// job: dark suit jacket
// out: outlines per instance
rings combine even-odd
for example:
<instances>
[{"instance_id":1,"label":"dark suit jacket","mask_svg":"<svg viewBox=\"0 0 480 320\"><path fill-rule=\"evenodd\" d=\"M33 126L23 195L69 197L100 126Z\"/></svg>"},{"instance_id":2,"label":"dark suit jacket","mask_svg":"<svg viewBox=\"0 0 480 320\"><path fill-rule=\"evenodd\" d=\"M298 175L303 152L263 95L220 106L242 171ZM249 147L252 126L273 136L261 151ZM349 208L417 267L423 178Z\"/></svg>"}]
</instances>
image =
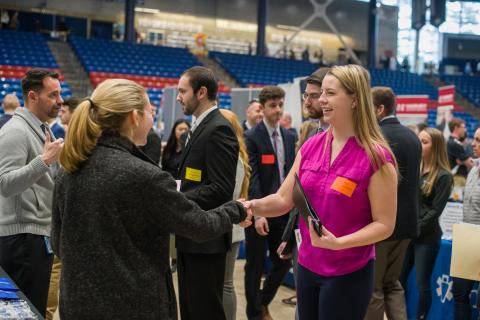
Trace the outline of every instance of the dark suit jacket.
<instances>
[{"instance_id":1,"label":"dark suit jacket","mask_svg":"<svg viewBox=\"0 0 480 320\"><path fill-rule=\"evenodd\" d=\"M50 129L53 134L54 134L55 138L56 139L63 138L64 140L65 136L65 129L57 123L54 123L54 124Z\"/></svg>"},{"instance_id":2,"label":"dark suit jacket","mask_svg":"<svg viewBox=\"0 0 480 320\"><path fill-rule=\"evenodd\" d=\"M181 182L181 191L185 193L187 198L196 202L202 209L207 210L218 207L228 201L232 200L235 183L236 169L239 152L239 145L231 124L221 115L220 111L216 109L206 116L193 133L185 148L180 161L178 178ZM216 239L201 244L180 236L176 237L176 245L178 250L189 253L222 253L230 249L231 243L231 232Z\"/></svg>"},{"instance_id":3,"label":"dark suit jacket","mask_svg":"<svg viewBox=\"0 0 480 320\"><path fill-rule=\"evenodd\" d=\"M5 114L0 117L0 128L2 128L5 123L9 121L12 117L12 115L10 114Z\"/></svg>"},{"instance_id":4,"label":"dark suit jacket","mask_svg":"<svg viewBox=\"0 0 480 320\"><path fill-rule=\"evenodd\" d=\"M264 156L274 155L273 147L266 127L263 121L256 126L245 133L246 142L249 156L249 163L252 169L250 180L249 195L249 199L256 199L261 198L276 192L280 186L279 179L278 162L275 156L274 163L268 163ZM295 138L291 132L283 128L280 128L281 134L283 140L285 155L285 166L284 171L286 177L292 166L295 159Z\"/></svg>"},{"instance_id":5,"label":"dark suit jacket","mask_svg":"<svg viewBox=\"0 0 480 320\"><path fill-rule=\"evenodd\" d=\"M160 162L161 156L161 138L157 135L153 129L151 129L148 134L147 137L147 144L139 148L152 160L157 164L161 163Z\"/></svg>"},{"instance_id":6,"label":"dark suit jacket","mask_svg":"<svg viewBox=\"0 0 480 320\"><path fill-rule=\"evenodd\" d=\"M418 234L419 198L420 189L419 184L420 174L421 144L418 138L412 130L404 126L395 118L389 118L380 122L381 131L388 142L397 160L400 174L399 179L397 206L397 216L395 228L392 236L386 240L396 240L416 238Z\"/></svg>"},{"instance_id":7,"label":"dark suit jacket","mask_svg":"<svg viewBox=\"0 0 480 320\"><path fill-rule=\"evenodd\" d=\"M249 130L246 124L247 120L244 120L242 123L242 128L244 131L244 132L248 130Z\"/></svg>"}]
</instances>

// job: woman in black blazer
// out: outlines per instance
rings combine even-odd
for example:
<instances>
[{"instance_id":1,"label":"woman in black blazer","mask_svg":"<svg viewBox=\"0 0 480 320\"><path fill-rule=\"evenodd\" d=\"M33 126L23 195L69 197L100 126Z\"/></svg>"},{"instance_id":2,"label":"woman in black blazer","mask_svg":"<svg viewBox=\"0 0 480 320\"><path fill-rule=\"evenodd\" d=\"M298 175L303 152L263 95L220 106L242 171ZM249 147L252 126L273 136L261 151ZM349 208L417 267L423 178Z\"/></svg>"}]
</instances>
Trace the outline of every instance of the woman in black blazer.
<instances>
[{"instance_id":1,"label":"woman in black blazer","mask_svg":"<svg viewBox=\"0 0 480 320\"><path fill-rule=\"evenodd\" d=\"M60 162L66 171L60 174L55 185L52 225L52 241L54 252L62 261L62 272L60 286L60 315L62 319L177 319L175 296L168 261L169 234L174 233L199 241L206 241L231 230L232 224L242 222L247 215L242 205L237 202L230 202L216 209L205 211L176 190L176 183L169 174L163 171L136 147L145 144L147 135L152 125L152 112L145 89L131 80L106 80L96 88L91 98L81 103L73 115L68 133L68 138L60 157Z\"/></svg>"},{"instance_id":2,"label":"woman in black blazer","mask_svg":"<svg viewBox=\"0 0 480 320\"><path fill-rule=\"evenodd\" d=\"M439 223L439 219L446 205L453 187L453 177L450 171L447 154L445 141L442 132L434 128L427 128L418 133L422 146L421 174L419 228L420 232L419 236L410 243L405 256L402 273L400 278L403 288L407 290L407 279L414 265L416 269L416 280L419 297L416 315L416 319L427 319L431 303L432 297L431 278L437 255L440 249L442 232Z\"/></svg>"},{"instance_id":3,"label":"woman in black blazer","mask_svg":"<svg viewBox=\"0 0 480 320\"><path fill-rule=\"evenodd\" d=\"M178 175L178 170L183 150L185 146L185 141L181 141L184 134L190 130L190 125L188 121L184 119L179 119L175 121L173 126L168 140L163 152L161 164L163 170L169 172L175 180Z\"/></svg>"}]
</instances>

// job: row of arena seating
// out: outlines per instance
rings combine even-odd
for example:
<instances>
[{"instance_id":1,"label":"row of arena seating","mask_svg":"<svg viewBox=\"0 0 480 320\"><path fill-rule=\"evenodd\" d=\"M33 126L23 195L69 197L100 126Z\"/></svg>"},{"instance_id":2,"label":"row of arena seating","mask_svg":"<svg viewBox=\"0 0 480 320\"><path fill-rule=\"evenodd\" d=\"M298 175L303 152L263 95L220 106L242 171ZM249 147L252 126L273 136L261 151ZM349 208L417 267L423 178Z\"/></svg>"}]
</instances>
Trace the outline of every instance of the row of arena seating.
<instances>
[{"instance_id":1,"label":"row of arena seating","mask_svg":"<svg viewBox=\"0 0 480 320\"><path fill-rule=\"evenodd\" d=\"M49 48L45 37L39 34L24 32L18 32L7 30L0 30L0 65L23 66L34 66L46 68L59 68Z\"/></svg>"},{"instance_id":2,"label":"row of arena seating","mask_svg":"<svg viewBox=\"0 0 480 320\"><path fill-rule=\"evenodd\" d=\"M139 45L103 40L90 40L72 37L70 43L89 76L91 82L94 87L106 79L121 78L133 80L145 87L152 104L158 107L161 103L161 99L164 87L176 86L182 72L195 65L201 65L197 58L185 49L172 48L148 45ZM220 107L229 109L231 105L230 89L219 80L219 101Z\"/></svg>"},{"instance_id":3,"label":"row of arena seating","mask_svg":"<svg viewBox=\"0 0 480 320\"><path fill-rule=\"evenodd\" d=\"M184 48L173 48L149 45L139 45L105 40L71 37L70 42L81 63L87 72L93 72L91 71L140 75L173 78L178 78L184 70L196 65L201 65L197 58Z\"/></svg>"},{"instance_id":4,"label":"row of arena seating","mask_svg":"<svg viewBox=\"0 0 480 320\"><path fill-rule=\"evenodd\" d=\"M58 65L53 56L47 44L47 38L39 34L24 32L16 32L8 30L0 30L0 43L2 44L0 48L0 101L3 101L4 96L8 94L15 94L19 99L22 106L23 100L21 85L21 79L29 69L36 67L47 68L59 73L62 89L62 95L65 99L71 96L71 91L63 76L58 68ZM0 107L0 114L4 110Z\"/></svg>"},{"instance_id":5,"label":"row of arena seating","mask_svg":"<svg viewBox=\"0 0 480 320\"><path fill-rule=\"evenodd\" d=\"M23 77L27 71L31 69L34 66L18 66L4 65L0 65L0 78L14 78L19 79ZM54 68L56 69L50 69L50 70L59 74L59 79L60 81L64 81L64 77L63 75L58 68Z\"/></svg>"},{"instance_id":6,"label":"row of arena seating","mask_svg":"<svg viewBox=\"0 0 480 320\"><path fill-rule=\"evenodd\" d=\"M467 131L467 135L469 138L473 138L475 131L479 128L480 122L480 121L469 113L468 112L460 111L454 111L453 114L454 117L462 119L466 122L465 123ZM436 121L437 117L437 113L436 109L430 109L428 110L427 121L427 125L430 127L437 127Z\"/></svg>"},{"instance_id":7,"label":"row of arena seating","mask_svg":"<svg viewBox=\"0 0 480 320\"><path fill-rule=\"evenodd\" d=\"M477 107L480 107L480 76L451 75L445 75L441 77L443 81L449 84L453 84L456 86L456 90Z\"/></svg>"},{"instance_id":8,"label":"row of arena seating","mask_svg":"<svg viewBox=\"0 0 480 320\"><path fill-rule=\"evenodd\" d=\"M412 73L379 69L370 69L369 71L371 75L371 86L387 86L392 88L396 95L419 95L424 94L429 95L429 100L437 100L438 94L438 90L426 81L419 75Z\"/></svg>"},{"instance_id":9,"label":"row of arena seating","mask_svg":"<svg viewBox=\"0 0 480 320\"><path fill-rule=\"evenodd\" d=\"M211 51L208 56L215 60L234 78L244 87L248 87L253 85L275 85L281 83L291 82L295 78L309 75L319 67L309 62L303 61L246 55Z\"/></svg>"}]
</instances>

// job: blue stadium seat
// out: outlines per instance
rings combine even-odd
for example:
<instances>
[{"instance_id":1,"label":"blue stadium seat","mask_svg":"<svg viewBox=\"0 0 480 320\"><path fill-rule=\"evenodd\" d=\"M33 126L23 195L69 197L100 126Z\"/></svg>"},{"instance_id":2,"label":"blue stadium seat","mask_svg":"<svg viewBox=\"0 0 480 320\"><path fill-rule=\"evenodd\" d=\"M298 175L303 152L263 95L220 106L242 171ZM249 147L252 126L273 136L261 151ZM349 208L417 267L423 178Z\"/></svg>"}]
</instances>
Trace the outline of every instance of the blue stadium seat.
<instances>
[{"instance_id":1,"label":"blue stadium seat","mask_svg":"<svg viewBox=\"0 0 480 320\"><path fill-rule=\"evenodd\" d=\"M262 57L246 55L211 51L208 55L214 59L226 69L232 77L233 77L243 86L247 86L251 84L268 84L275 85L281 83L291 82L295 78L309 75L319 67L317 65L304 61L281 59L266 57Z\"/></svg>"}]
</instances>

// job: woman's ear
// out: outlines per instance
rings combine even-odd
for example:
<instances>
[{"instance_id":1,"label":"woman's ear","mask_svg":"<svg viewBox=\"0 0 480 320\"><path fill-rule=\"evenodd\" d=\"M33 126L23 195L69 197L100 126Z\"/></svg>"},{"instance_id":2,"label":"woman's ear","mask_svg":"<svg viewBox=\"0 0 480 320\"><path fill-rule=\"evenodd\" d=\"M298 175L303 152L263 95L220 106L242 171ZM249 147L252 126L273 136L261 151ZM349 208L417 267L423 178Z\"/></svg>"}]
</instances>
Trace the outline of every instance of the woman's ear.
<instances>
[{"instance_id":1,"label":"woman's ear","mask_svg":"<svg viewBox=\"0 0 480 320\"><path fill-rule=\"evenodd\" d=\"M138 110L134 109L129 115L129 120L130 124L134 127L137 127L139 124L139 115Z\"/></svg>"}]
</instances>

